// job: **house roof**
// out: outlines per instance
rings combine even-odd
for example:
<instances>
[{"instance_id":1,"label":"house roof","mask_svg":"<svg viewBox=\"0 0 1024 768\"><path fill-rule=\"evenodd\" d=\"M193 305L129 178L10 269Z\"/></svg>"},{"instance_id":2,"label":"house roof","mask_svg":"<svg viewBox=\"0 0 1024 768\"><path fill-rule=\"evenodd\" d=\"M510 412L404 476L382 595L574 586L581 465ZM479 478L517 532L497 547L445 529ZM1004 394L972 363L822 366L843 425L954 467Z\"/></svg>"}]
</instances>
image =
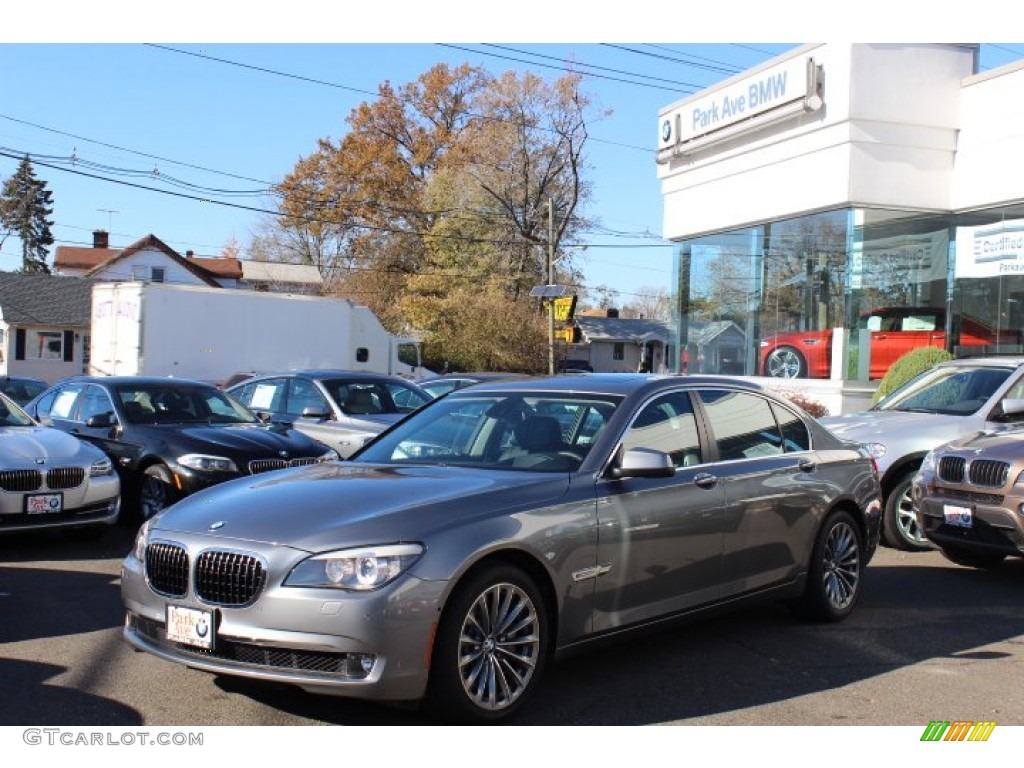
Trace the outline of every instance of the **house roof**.
<instances>
[{"instance_id":1,"label":"house roof","mask_svg":"<svg viewBox=\"0 0 1024 768\"><path fill-rule=\"evenodd\" d=\"M243 268L242 263L239 259L220 257L185 257L189 262L214 276L227 279L241 279L243 276Z\"/></svg>"},{"instance_id":2,"label":"house roof","mask_svg":"<svg viewBox=\"0 0 1024 768\"><path fill-rule=\"evenodd\" d=\"M312 265L245 260L241 262L243 280L276 283L322 284L322 278L319 269Z\"/></svg>"},{"instance_id":3,"label":"house roof","mask_svg":"<svg viewBox=\"0 0 1024 768\"><path fill-rule=\"evenodd\" d=\"M58 271L62 269L91 269L107 261L120 253L119 249L87 247L58 246L55 253L54 268Z\"/></svg>"},{"instance_id":4,"label":"house roof","mask_svg":"<svg viewBox=\"0 0 1024 768\"><path fill-rule=\"evenodd\" d=\"M109 266L142 250L149 249L159 250L208 285L215 287L222 287L206 270L195 264L194 260L184 258L154 235L150 234L142 238L121 251L116 255L86 272L85 277L92 277L103 268Z\"/></svg>"},{"instance_id":5,"label":"house roof","mask_svg":"<svg viewBox=\"0 0 1024 768\"><path fill-rule=\"evenodd\" d=\"M10 325L30 326L89 327L91 320L91 298L93 282L76 277L41 274L29 274L0 272L0 315Z\"/></svg>"},{"instance_id":6,"label":"house roof","mask_svg":"<svg viewBox=\"0 0 1024 768\"><path fill-rule=\"evenodd\" d=\"M655 340L670 344L675 334L673 328L668 324L658 320L600 317L576 315L575 322L580 330L590 341L637 342Z\"/></svg>"}]
</instances>

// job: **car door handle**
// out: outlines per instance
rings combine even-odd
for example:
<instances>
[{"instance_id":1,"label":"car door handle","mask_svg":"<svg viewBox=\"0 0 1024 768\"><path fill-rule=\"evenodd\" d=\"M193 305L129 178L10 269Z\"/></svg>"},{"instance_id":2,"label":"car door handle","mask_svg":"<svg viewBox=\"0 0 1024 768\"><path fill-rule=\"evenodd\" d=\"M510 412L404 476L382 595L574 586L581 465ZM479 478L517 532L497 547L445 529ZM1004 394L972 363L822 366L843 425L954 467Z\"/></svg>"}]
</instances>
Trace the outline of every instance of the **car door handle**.
<instances>
[{"instance_id":1,"label":"car door handle","mask_svg":"<svg viewBox=\"0 0 1024 768\"><path fill-rule=\"evenodd\" d=\"M707 473L699 473L693 477L694 484L702 488L714 488L717 484L717 476Z\"/></svg>"},{"instance_id":2,"label":"car door handle","mask_svg":"<svg viewBox=\"0 0 1024 768\"><path fill-rule=\"evenodd\" d=\"M801 471L805 472L809 472L813 471L816 467L816 463L809 459L801 459L798 463L798 467Z\"/></svg>"}]
</instances>

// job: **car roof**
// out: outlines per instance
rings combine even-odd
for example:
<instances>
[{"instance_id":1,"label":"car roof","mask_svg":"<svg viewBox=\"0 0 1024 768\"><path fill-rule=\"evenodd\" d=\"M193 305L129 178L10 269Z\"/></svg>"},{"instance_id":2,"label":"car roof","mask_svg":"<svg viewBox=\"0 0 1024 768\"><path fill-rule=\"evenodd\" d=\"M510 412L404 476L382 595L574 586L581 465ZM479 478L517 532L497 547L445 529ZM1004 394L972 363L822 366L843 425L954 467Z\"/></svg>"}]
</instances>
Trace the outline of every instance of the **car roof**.
<instances>
[{"instance_id":1,"label":"car roof","mask_svg":"<svg viewBox=\"0 0 1024 768\"><path fill-rule=\"evenodd\" d=\"M210 383L193 379L173 377L145 376L88 376L83 375L69 377L57 383L61 385L71 383L89 383L112 386L125 385L162 385L179 384L187 386L198 386L212 388L216 388Z\"/></svg>"},{"instance_id":2,"label":"car roof","mask_svg":"<svg viewBox=\"0 0 1024 768\"><path fill-rule=\"evenodd\" d=\"M397 375L374 372L343 369L321 369L291 369L265 372L252 376L251 379L262 379L270 377L293 376L298 377L315 378L356 377L366 379L374 379L393 380L410 383L408 379Z\"/></svg>"},{"instance_id":3,"label":"car roof","mask_svg":"<svg viewBox=\"0 0 1024 768\"><path fill-rule=\"evenodd\" d=\"M755 392L769 392L766 388L756 382L736 377L712 375L665 374L589 373L574 375L563 375L524 379L507 379L475 384L471 390L458 390L449 396L454 396L461 392L477 393L489 391L528 392L539 391L573 393L596 393L616 395L628 395L642 389L654 391L682 386L695 387L710 387L727 385Z\"/></svg>"},{"instance_id":4,"label":"car roof","mask_svg":"<svg viewBox=\"0 0 1024 768\"><path fill-rule=\"evenodd\" d=\"M990 356L958 358L942 362L938 365L945 367L970 367L985 366L1006 367L1015 368L1024 365L1024 356L1018 355L1012 355L1008 356Z\"/></svg>"}]
</instances>

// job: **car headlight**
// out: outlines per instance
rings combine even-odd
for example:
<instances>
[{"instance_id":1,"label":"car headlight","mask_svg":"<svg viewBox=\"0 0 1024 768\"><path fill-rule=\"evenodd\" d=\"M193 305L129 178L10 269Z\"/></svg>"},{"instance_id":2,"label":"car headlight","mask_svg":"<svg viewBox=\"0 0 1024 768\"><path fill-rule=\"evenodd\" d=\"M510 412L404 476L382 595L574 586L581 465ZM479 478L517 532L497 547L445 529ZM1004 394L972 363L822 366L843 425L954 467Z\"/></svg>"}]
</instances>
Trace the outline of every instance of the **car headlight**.
<instances>
[{"instance_id":1,"label":"car headlight","mask_svg":"<svg viewBox=\"0 0 1024 768\"><path fill-rule=\"evenodd\" d=\"M104 456L93 461L90 467L89 473L91 477L97 477L111 475L114 471L112 462L109 457Z\"/></svg>"},{"instance_id":2,"label":"car headlight","mask_svg":"<svg viewBox=\"0 0 1024 768\"><path fill-rule=\"evenodd\" d=\"M919 471L934 473L936 466L934 451L929 451L923 458Z\"/></svg>"},{"instance_id":3,"label":"car headlight","mask_svg":"<svg viewBox=\"0 0 1024 768\"><path fill-rule=\"evenodd\" d=\"M230 472L237 473L238 470L234 462L229 458L217 456L201 454L187 454L177 458L177 463L185 467L195 470L211 472Z\"/></svg>"},{"instance_id":4,"label":"car headlight","mask_svg":"<svg viewBox=\"0 0 1024 768\"><path fill-rule=\"evenodd\" d=\"M882 458L886 452L886 445L879 443L864 443L864 445L868 451L870 456L876 459L876 460Z\"/></svg>"},{"instance_id":5,"label":"car headlight","mask_svg":"<svg viewBox=\"0 0 1024 768\"><path fill-rule=\"evenodd\" d=\"M136 559L145 564L145 554L148 543L151 524L152 520L146 520L140 527L136 536L133 548L133 554Z\"/></svg>"},{"instance_id":6,"label":"car headlight","mask_svg":"<svg viewBox=\"0 0 1024 768\"><path fill-rule=\"evenodd\" d=\"M340 454L336 451L330 448L328 451L318 457L316 462L321 463L333 461L340 460Z\"/></svg>"},{"instance_id":7,"label":"car headlight","mask_svg":"<svg viewBox=\"0 0 1024 768\"><path fill-rule=\"evenodd\" d=\"M372 590L391 582L415 563L423 553L423 547L418 544L394 544L375 547L342 550L318 554L299 563L285 579L284 586L336 588L350 590Z\"/></svg>"}]
</instances>

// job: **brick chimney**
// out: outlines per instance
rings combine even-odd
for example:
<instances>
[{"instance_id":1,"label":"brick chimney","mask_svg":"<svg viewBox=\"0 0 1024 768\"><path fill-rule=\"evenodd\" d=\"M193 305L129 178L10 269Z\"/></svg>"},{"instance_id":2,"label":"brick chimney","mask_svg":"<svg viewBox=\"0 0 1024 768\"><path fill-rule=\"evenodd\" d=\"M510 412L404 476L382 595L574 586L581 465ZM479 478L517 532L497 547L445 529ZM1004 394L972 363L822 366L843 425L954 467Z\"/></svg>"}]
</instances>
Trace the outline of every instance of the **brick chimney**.
<instances>
[{"instance_id":1,"label":"brick chimney","mask_svg":"<svg viewBox=\"0 0 1024 768\"><path fill-rule=\"evenodd\" d=\"M102 230L95 230L93 233L93 247L99 249L105 249L109 248L109 232Z\"/></svg>"},{"instance_id":2,"label":"brick chimney","mask_svg":"<svg viewBox=\"0 0 1024 768\"><path fill-rule=\"evenodd\" d=\"M187 250L185 256L186 254L186 259L194 259L194 252L191 250Z\"/></svg>"}]
</instances>

